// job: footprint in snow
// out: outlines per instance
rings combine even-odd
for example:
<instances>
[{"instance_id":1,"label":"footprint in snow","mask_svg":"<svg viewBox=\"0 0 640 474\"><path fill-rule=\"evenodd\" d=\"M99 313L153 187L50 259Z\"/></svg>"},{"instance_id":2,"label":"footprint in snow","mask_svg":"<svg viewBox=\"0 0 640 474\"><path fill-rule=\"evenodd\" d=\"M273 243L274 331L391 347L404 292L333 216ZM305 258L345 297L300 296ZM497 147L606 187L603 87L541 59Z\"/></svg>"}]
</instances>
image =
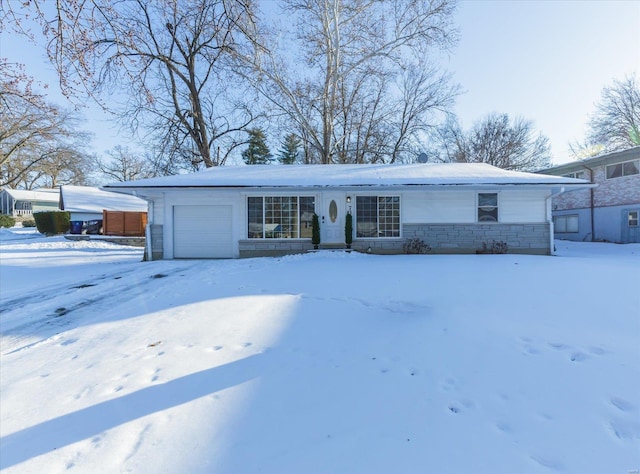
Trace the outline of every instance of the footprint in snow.
<instances>
[{"instance_id":1,"label":"footprint in snow","mask_svg":"<svg viewBox=\"0 0 640 474\"><path fill-rule=\"evenodd\" d=\"M548 343L548 345L554 349L559 350L563 350L568 349L571 347L563 343L559 343L555 342L553 343Z\"/></svg>"},{"instance_id":2,"label":"footprint in snow","mask_svg":"<svg viewBox=\"0 0 640 474\"><path fill-rule=\"evenodd\" d=\"M508 423L500 421L501 422L497 422L496 425L495 425L498 430L505 433L510 433L512 432L512 428L511 427Z\"/></svg>"},{"instance_id":3,"label":"footprint in snow","mask_svg":"<svg viewBox=\"0 0 640 474\"><path fill-rule=\"evenodd\" d=\"M540 350L539 350L535 347L530 345L526 345L525 348L525 354L532 355L536 355L540 354Z\"/></svg>"},{"instance_id":4,"label":"footprint in snow","mask_svg":"<svg viewBox=\"0 0 640 474\"><path fill-rule=\"evenodd\" d=\"M594 346L589 348L589 352L594 355L598 355L599 356L604 355L609 351L607 351L603 348L596 346Z\"/></svg>"},{"instance_id":5,"label":"footprint in snow","mask_svg":"<svg viewBox=\"0 0 640 474\"><path fill-rule=\"evenodd\" d=\"M152 382L154 382L158 380L159 379L159 375L158 375L161 370L160 368L157 368L154 373L154 374L151 379Z\"/></svg>"},{"instance_id":6,"label":"footprint in snow","mask_svg":"<svg viewBox=\"0 0 640 474\"><path fill-rule=\"evenodd\" d=\"M554 421L554 417L553 416L546 413L539 413L539 415L538 415L542 420L549 421L549 422Z\"/></svg>"},{"instance_id":7,"label":"footprint in snow","mask_svg":"<svg viewBox=\"0 0 640 474\"><path fill-rule=\"evenodd\" d=\"M588 357L587 355L579 351L572 353L570 359L573 362L581 362L587 359Z\"/></svg>"},{"instance_id":8,"label":"footprint in snow","mask_svg":"<svg viewBox=\"0 0 640 474\"><path fill-rule=\"evenodd\" d=\"M531 455L530 458L542 466L554 470L563 470L563 464L559 461L551 457L538 455Z\"/></svg>"},{"instance_id":9,"label":"footprint in snow","mask_svg":"<svg viewBox=\"0 0 640 474\"><path fill-rule=\"evenodd\" d=\"M634 419L626 420L615 418L609 421L609 426L615 437L621 440L626 441L640 440L640 422Z\"/></svg>"},{"instance_id":10,"label":"footprint in snow","mask_svg":"<svg viewBox=\"0 0 640 474\"><path fill-rule=\"evenodd\" d=\"M440 389L445 392L449 392L456 389L457 387L457 382L455 379L451 378L446 378L440 385Z\"/></svg>"},{"instance_id":11,"label":"footprint in snow","mask_svg":"<svg viewBox=\"0 0 640 474\"><path fill-rule=\"evenodd\" d=\"M626 400L616 397L611 397L610 402L614 407L623 412L631 412L636 410L636 406Z\"/></svg>"},{"instance_id":12,"label":"footprint in snow","mask_svg":"<svg viewBox=\"0 0 640 474\"><path fill-rule=\"evenodd\" d=\"M461 402L451 402L448 406L449 411L455 414L459 413L460 412L464 409L470 409L474 408L475 404L473 401L466 399L464 400L459 401Z\"/></svg>"}]
</instances>

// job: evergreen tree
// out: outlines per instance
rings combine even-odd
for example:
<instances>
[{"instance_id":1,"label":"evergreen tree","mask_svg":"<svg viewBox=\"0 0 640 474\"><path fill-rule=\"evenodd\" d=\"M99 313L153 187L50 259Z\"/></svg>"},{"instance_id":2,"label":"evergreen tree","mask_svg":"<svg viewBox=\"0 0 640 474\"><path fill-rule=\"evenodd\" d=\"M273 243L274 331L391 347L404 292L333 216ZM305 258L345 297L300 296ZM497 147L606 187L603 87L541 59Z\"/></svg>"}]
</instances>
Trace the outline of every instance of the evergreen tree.
<instances>
[{"instance_id":1,"label":"evergreen tree","mask_svg":"<svg viewBox=\"0 0 640 474\"><path fill-rule=\"evenodd\" d=\"M249 137L248 146L246 150L242 152L242 156L245 163L249 165L258 164L269 164L273 157L266 143L266 137L264 131L259 128L254 128L248 131Z\"/></svg>"},{"instance_id":2,"label":"evergreen tree","mask_svg":"<svg viewBox=\"0 0 640 474\"><path fill-rule=\"evenodd\" d=\"M297 161L300 151L301 140L294 134L290 134L286 136L278 155L278 160L283 164L293 164Z\"/></svg>"}]
</instances>

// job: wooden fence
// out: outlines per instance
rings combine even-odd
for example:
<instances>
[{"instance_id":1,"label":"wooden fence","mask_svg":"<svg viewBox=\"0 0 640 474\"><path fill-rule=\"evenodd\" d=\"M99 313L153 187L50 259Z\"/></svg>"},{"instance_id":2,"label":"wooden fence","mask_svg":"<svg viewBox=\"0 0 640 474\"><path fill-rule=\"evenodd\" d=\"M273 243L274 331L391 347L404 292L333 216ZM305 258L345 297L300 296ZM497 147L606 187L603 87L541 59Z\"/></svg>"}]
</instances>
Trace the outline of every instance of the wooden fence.
<instances>
[{"instance_id":1,"label":"wooden fence","mask_svg":"<svg viewBox=\"0 0 640 474\"><path fill-rule=\"evenodd\" d=\"M103 210L103 234L110 236L144 236L147 222L147 212L133 212L111 211Z\"/></svg>"}]
</instances>

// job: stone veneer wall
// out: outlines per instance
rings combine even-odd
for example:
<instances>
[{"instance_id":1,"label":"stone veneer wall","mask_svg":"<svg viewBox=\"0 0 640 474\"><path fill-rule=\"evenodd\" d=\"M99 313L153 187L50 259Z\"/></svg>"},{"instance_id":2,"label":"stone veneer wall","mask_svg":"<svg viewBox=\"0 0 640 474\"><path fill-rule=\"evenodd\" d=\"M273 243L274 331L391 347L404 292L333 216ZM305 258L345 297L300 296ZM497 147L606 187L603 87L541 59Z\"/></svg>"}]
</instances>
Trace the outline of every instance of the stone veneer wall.
<instances>
[{"instance_id":1,"label":"stone veneer wall","mask_svg":"<svg viewBox=\"0 0 640 474\"><path fill-rule=\"evenodd\" d=\"M277 256L300 253L314 249L310 238L309 240L287 239L277 240L247 239L239 241L239 253L241 258L264 256Z\"/></svg>"},{"instance_id":2,"label":"stone veneer wall","mask_svg":"<svg viewBox=\"0 0 640 474\"><path fill-rule=\"evenodd\" d=\"M163 259L164 255L163 248L163 225L152 224L150 230L151 230L152 252L152 260L159 260Z\"/></svg>"},{"instance_id":3,"label":"stone veneer wall","mask_svg":"<svg viewBox=\"0 0 640 474\"><path fill-rule=\"evenodd\" d=\"M509 253L520 253L550 255L550 231L548 223L539 224L403 224L403 237L399 239L353 239L352 248L357 251L379 254L396 254L403 253L403 244L407 238L420 238L432 247L432 253L451 253L472 254L481 249L483 242L498 241L508 242ZM277 240L271 241L246 239L239 242L240 257L275 256L298 253L313 249L310 240Z\"/></svg>"},{"instance_id":4,"label":"stone veneer wall","mask_svg":"<svg viewBox=\"0 0 640 474\"><path fill-rule=\"evenodd\" d=\"M482 248L482 242L499 241L507 242L509 253L550 254L550 229L547 223L539 224L403 224L403 239L384 239L354 240L352 247L359 251L375 253L403 253L402 247L405 240L411 238L419 238L432 247L431 253L474 253Z\"/></svg>"}]
</instances>

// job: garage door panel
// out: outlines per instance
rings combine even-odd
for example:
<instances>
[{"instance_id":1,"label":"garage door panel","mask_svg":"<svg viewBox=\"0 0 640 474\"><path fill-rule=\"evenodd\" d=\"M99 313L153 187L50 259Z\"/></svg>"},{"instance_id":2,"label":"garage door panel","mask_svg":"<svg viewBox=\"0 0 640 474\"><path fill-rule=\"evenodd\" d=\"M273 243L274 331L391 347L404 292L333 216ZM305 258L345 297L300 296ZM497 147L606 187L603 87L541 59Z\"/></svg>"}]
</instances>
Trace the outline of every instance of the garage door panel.
<instances>
[{"instance_id":1,"label":"garage door panel","mask_svg":"<svg viewBox=\"0 0 640 474\"><path fill-rule=\"evenodd\" d=\"M174 234L174 258L233 258L232 223L232 205L197 205L195 206L174 206L174 220L173 224Z\"/></svg>"}]
</instances>

